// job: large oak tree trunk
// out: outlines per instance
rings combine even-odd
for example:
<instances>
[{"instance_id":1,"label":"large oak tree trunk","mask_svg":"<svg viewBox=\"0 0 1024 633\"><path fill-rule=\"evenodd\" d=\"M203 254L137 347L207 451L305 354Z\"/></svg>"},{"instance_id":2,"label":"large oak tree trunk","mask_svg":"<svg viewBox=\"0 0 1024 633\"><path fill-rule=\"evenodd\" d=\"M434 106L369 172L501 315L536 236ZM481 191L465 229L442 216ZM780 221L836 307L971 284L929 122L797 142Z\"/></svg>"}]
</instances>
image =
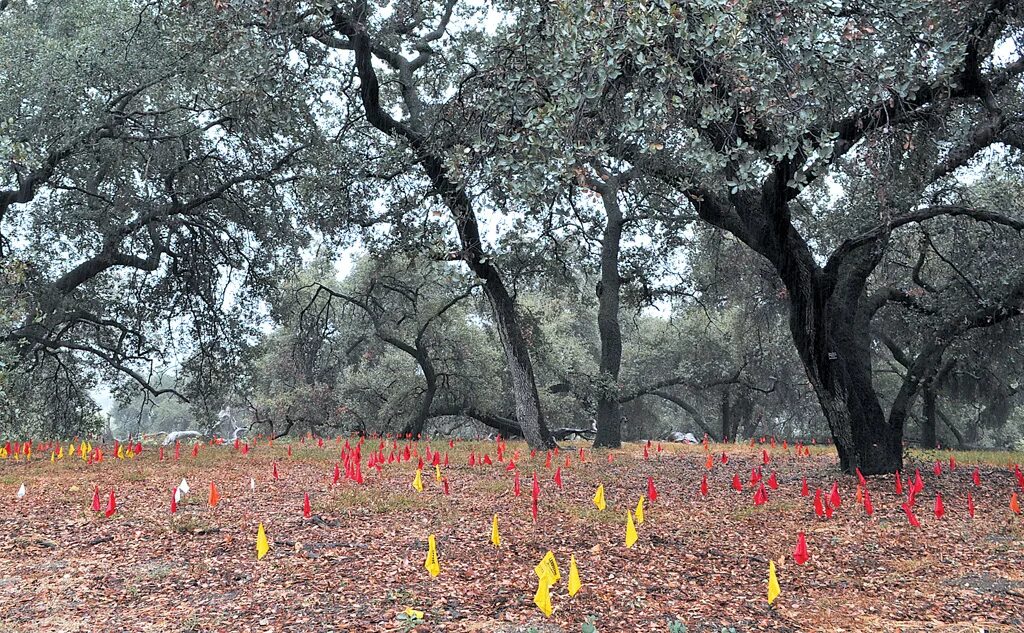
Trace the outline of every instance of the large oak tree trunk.
<instances>
[{"instance_id":1,"label":"large oak tree trunk","mask_svg":"<svg viewBox=\"0 0 1024 633\"><path fill-rule=\"evenodd\" d=\"M786 288L790 305L790 328L795 345L831 430L843 470L852 474L858 467L864 475L894 472L902 467L903 420L887 421L872 382L870 322L872 314L866 306L865 293L867 279L879 262L883 251L875 242L851 248L830 259L825 268L819 265L807 243L792 225L788 205L792 192L786 184L792 175L791 166L782 162L760 191L735 196L736 215L727 217L724 228L737 232L741 239L770 261Z\"/></svg>"},{"instance_id":2,"label":"large oak tree trunk","mask_svg":"<svg viewBox=\"0 0 1024 633\"><path fill-rule=\"evenodd\" d=\"M437 375L428 351L422 343L416 345L414 357L424 376L425 386L415 416L403 429L403 435L411 435L416 438L421 435L427 421L431 416L431 411L437 390Z\"/></svg>"},{"instance_id":3,"label":"large oak tree trunk","mask_svg":"<svg viewBox=\"0 0 1024 633\"><path fill-rule=\"evenodd\" d=\"M794 342L832 433L843 471L852 473L858 467L864 475L894 472L902 467L902 424L889 425L872 382L871 357L871 340L868 329L868 321L860 316L859 304L864 295L859 291L847 292L850 287L863 287L846 279L834 283L809 272L789 276L787 285L791 307L790 326Z\"/></svg>"},{"instance_id":4,"label":"large oak tree trunk","mask_svg":"<svg viewBox=\"0 0 1024 633\"><path fill-rule=\"evenodd\" d=\"M923 390L922 399L923 415L921 433L921 445L926 448L936 448L938 443L936 423L937 419L936 410L936 395L934 389L927 385Z\"/></svg>"},{"instance_id":5,"label":"large oak tree trunk","mask_svg":"<svg viewBox=\"0 0 1024 633\"><path fill-rule=\"evenodd\" d=\"M622 228L622 215L617 199L617 186L604 186L601 191L607 217L602 241L601 264L601 279L597 289L598 302L598 323L601 347L599 369L600 381L597 405L597 425L594 447L617 448L621 446L621 413L617 387L622 355L622 339L619 319L620 291L619 257Z\"/></svg>"},{"instance_id":6,"label":"large oak tree trunk","mask_svg":"<svg viewBox=\"0 0 1024 633\"><path fill-rule=\"evenodd\" d=\"M533 448L553 448L556 444L545 423L540 407L538 390L526 342L520 327L515 304L496 270L488 265L479 269L471 263L474 270L485 282L484 291L492 308L496 321L496 326L506 358L511 383L517 421L529 446Z\"/></svg>"}]
</instances>

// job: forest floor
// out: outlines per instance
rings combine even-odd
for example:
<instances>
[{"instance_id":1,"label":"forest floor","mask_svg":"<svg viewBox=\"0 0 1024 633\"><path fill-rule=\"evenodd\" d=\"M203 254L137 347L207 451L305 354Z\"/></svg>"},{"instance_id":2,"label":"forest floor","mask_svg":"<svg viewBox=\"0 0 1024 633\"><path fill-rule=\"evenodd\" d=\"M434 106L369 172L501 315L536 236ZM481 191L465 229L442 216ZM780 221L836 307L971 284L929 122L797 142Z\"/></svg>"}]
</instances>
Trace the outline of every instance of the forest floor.
<instances>
[{"instance_id":1,"label":"forest floor","mask_svg":"<svg viewBox=\"0 0 1024 633\"><path fill-rule=\"evenodd\" d=\"M449 456L449 466L440 468L450 487L447 496L429 464L423 469L423 492L412 489L418 458L369 469L364 464L379 442L368 439L362 449L365 483L331 482L340 447L333 439L322 447L306 443L261 445L244 456L230 446L202 446L198 458L183 444L180 460L158 460L158 448L148 446L139 457L88 465L80 459L0 460L0 631L144 631L148 632L377 631L581 632L591 616L597 632L678 631L682 622L690 633L734 628L739 631L1024 631L1024 520L1008 508L1012 492L1020 493L1010 463L1024 461L1022 454L957 454L957 469L948 471L949 452L914 453L905 470L919 468L925 485L914 510L922 526L910 527L891 476L868 477L874 516L855 502L857 478L838 474L834 451L817 446L809 457L794 457L792 447L711 445L712 470L703 446L654 445L647 460L641 444L610 452L586 448L583 463L576 447L566 445L547 469L543 452L532 458L524 444L509 442L503 463L496 462L495 442L432 442L431 448ZM533 603L538 581L533 569L549 549L557 558L562 578L551 590L554 613L546 618ZM632 549L624 546L626 514L646 491L649 476L658 490ZM771 455L763 476L775 471L779 486L760 507L752 503L751 470L762 465L765 449ZM830 520L816 519L812 495L818 486L827 494L836 481L843 501ZM105 508L110 489L116 492L117 510L110 519L90 509L96 485ZM429 534L436 535L441 573L433 578L424 567ZM769 560L775 560L782 593L770 607L766 596ZM570 554L576 558L583 588L571 599L566 591ZM811 560L799 567L791 557L800 531L805 533ZM185 477L192 490L170 514L171 491ZM256 561L257 524L264 524L272 549ZM513 496L513 474L505 465L515 452L523 495ZM530 517L533 473L540 482L537 522ZM608 507L600 512L591 501L599 483L604 485ZM498 514L501 548L490 545L492 517ZM947 513L939 520L932 511L936 493L941 493ZM468 465L470 453L489 455L494 465ZM310 494L313 519L303 518L303 493ZM209 507L210 483L215 483L222 500ZM401 616L407 607L424 612L422 621ZM977 517L967 516L967 491L972 492ZM735 474L743 480L743 492L730 488ZM971 482L975 463L980 465L980 486ZM812 496L801 497L802 479L807 478ZM703 475L708 474L708 497L699 492ZM553 482L556 465L561 467L562 489ZM941 477L932 472L936 459L943 460ZM423 453L428 442L410 445Z\"/></svg>"}]
</instances>

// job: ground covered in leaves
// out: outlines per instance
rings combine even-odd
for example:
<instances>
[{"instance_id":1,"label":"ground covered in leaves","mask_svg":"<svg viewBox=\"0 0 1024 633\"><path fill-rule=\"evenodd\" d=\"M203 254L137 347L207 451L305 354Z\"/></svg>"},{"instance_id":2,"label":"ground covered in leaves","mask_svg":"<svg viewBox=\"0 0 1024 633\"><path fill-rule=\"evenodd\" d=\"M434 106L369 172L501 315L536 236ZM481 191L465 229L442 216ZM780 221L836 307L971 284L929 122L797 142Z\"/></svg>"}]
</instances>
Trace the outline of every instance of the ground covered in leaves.
<instances>
[{"instance_id":1,"label":"ground covered in leaves","mask_svg":"<svg viewBox=\"0 0 1024 633\"><path fill-rule=\"evenodd\" d=\"M914 509L922 527L910 527L891 476L867 478L875 513L870 518L855 500L857 478L838 475L834 453L821 447L805 458L779 445L652 446L645 460L643 444L609 452L566 446L546 469L544 453L532 457L524 444L510 442L500 463L494 442L430 442L450 463L439 471L450 482L447 496L428 461L420 493L411 487L419 458L367 468L365 462L380 440L366 440L362 450L364 483L331 483L341 445L333 438L320 447L312 439L288 445L263 441L245 456L231 446L203 446L196 458L184 444L180 460L159 460L157 447L146 447L139 457L88 465L80 459L0 461L0 631L234 631L395 631L578 632L589 617L598 631L670 631L670 623L684 623L690 631L926 631L1022 630L1024 626L1024 523L1007 505L1017 486L1010 463L1023 455L963 454L955 471L948 471L948 453L917 454L906 469L920 468L924 484ZM548 619L534 606L535 566L550 549L561 567L562 580L552 588L553 615ZM649 476L658 490L632 549L624 546L626 514L646 492ZM843 501L830 520L816 519L812 495L819 486L827 493L836 481ZM763 506L754 506L749 474L760 465L780 483ZM90 509L95 485L105 501L113 488L118 509L110 519ZM441 571L435 579L423 568L429 534L436 535ZM770 608L765 597L769 560L775 560L782 594ZM583 587L573 599L566 590L570 554L577 559ZM811 560L799 567L791 558L800 531L805 532ZM261 521L271 544L270 553L257 562L254 542ZM172 491L184 477L193 489L170 514ZM533 473L541 483L536 523L530 514ZM608 506L600 512L591 501L597 486L603 482ZM500 550L490 544L492 516L499 517ZM514 497L510 456L521 476L522 494ZM940 520L932 513L936 493L942 493L946 513ZM469 455L488 455L493 464L469 466ZM313 518L303 518L303 493L310 494ZM211 482L222 498L215 508L207 503ZM409 607L424 612L422 621L400 616ZM977 517L968 517L966 492L972 491ZM980 486L971 481L975 464L980 462ZM742 493L730 487L737 473L743 481ZM801 496L802 479L807 478L812 496ZM710 487L705 498L699 488L705 473ZM553 482L556 467L561 467L562 489ZM942 459L943 474L933 473L934 460ZM429 443L410 443L422 456Z\"/></svg>"}]
</instances>

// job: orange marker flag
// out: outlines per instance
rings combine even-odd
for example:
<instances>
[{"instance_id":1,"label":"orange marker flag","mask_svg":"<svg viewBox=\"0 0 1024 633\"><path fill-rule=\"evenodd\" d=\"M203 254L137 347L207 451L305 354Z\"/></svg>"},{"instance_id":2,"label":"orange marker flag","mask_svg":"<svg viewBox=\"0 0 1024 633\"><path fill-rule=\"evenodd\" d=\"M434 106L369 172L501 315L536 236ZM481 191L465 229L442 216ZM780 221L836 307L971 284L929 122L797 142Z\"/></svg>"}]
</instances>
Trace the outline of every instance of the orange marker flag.
<instances>
[{"instance_id":1,"label":"orange marker flag","mask_svg":"<svg viewBox=\"0 0 1024 633\"><path fill-rule=\"evenodd\" d=\"M706 458L705 464L705 468L708 470L712 470L714 463L714 459L712 455L708 454Z\"/></svg>"},{"instance_id":2,"label":"orange marker flag","mask_svg":"<svg viewBox=\"0 0 1024 633\"><path fill-rule=\"evenodd\" d=\"M1009 504L1011 511L1019 515L1022 513L1019 503L1018 496L1016 492L1012 494Z\"/></svg>"},{"instance_id":3,"label":"orange marker flag","mask_svg":"<svg viewBox=\"0 0 1024 633\"><path fill-rule=\"evenodd\" d=\"M220 497L215 483L211 482L211 486L209 496L209 506L214 507L219 503Z\"/></svg>"}]
</instances>

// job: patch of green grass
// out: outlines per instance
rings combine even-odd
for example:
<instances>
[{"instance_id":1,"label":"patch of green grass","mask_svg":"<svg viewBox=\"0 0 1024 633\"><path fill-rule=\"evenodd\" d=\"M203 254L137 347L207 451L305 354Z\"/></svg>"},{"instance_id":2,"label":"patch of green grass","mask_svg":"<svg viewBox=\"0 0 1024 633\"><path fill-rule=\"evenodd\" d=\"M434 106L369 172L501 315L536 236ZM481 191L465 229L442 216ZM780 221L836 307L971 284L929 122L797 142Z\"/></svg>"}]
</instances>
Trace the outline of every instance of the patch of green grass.
<instances>
[{"instance_id":1,"label":"patch of green grass","mask_svg":"<svg viewBox=\"0 0 1024 633\"><path fill-rule=\"evenodd\" d=\"M473 484L474 489L482 493L498 494L508 491L512 485L507 481L503 479L488 479L478 479ZM521 487L527 488L521 480Z\"/></svg>"},{"instance_id":2,"label":"patch of green grass","mask_svg":"<svg viewBox=\"0 0 1024 633\"><path fill-rule=\"evenodd\" d=\"M1009 451L971 450L953 450L952 453L959 465L985 465L1006 468L1012 468L1013 464L1018 464L1024 462L1024 453ZM910 449L910 457L925 463L932 463L937 460L943 462L944 467L948 462L951 451L946 450Z\"/></svg>"},{"instance_id":3,"label":"patch of green grass","mask_svg":"<svg viewBox=\"0 0 1024 633\"><path fill-rule=\"evenodd\" d=\"M591 504L583 506L576 504L564 504L558 509L563 513L586 523L594 522L608 524L616 524L621 523L625 525L625 513L620 509L613 508L609 505L605 510L601 511Z\"/></svg>"},{"instance_id":4,"label":"patch of green grass","mask_svg":"<svg viewBox=\"0 0 1024 633\"><path fill-rule=\"evenodd\" d=\"M175 518L172 522L171 528L175 533L186 534L202 533L212 528L211 524L198 517L189 516Z\"/></svg>"},{"instance_id":5,"label":"patch of green grass","mask_svg":"<svg viewBox=\"0 0 1024 633\"><path fill-rule=\"evenodd\" d=\"M125 480L132 482L144 482L148 479L148 475L143 471L138 469L127 472L124 476Z\"/></svg>"},{"instance_id":6,"label":"patch of green grass","mask_svg":"<svg viewBox=\"0 0 1024 633\"><path fill-rule=\"evenodd\" d=\"M364 509L376 514L385 514L407 512L423 509L431 505L432 495L425 493L417 493L413 490L390 493L386 493L382 496L373 494L371 489L363 487L349 487L345 486L336 490L330 499L325 502L325 507L329 513L339 513L356 509Z\"/></svg>"}]
</instances>

